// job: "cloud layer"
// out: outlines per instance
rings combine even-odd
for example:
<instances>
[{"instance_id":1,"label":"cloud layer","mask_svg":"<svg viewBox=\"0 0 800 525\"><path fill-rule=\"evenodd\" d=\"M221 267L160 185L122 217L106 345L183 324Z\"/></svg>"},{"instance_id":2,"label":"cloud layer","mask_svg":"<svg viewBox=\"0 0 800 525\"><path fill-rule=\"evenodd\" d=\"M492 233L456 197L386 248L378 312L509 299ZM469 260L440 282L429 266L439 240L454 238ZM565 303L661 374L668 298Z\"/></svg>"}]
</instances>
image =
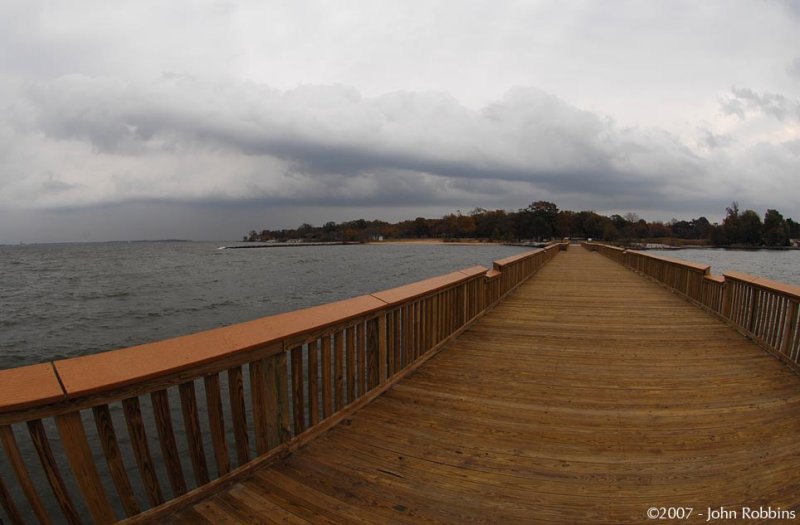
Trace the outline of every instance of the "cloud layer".
<instances>
[{"instance_id":1,"label":"cloud layer","mask_svg":"<svg viewBox=\"0 0 800 525\"><path fill-rule=\"evenodd\" d=\"M755 12L748 2L729 2L704 10L669 1L651 13L633 1L615 15L589 7L552 8L543 3L503 10L481 1L450 14L434 6L359 10L347 3L326 17L294 7L215 3L193 11L175 6L151 20L152 6L136 4L117 9L98 2L80 18L64 5L10 3L0 33L0 211L95 210L132 203L161 202L218 207L338 209L355 218L362 210L427 209L440 212L476 207L518 208L534 200L553 200L563 207L639 213L651 219L718 213L734 198L753 208L776 207L799 218L800 86L797 28L800 19L781 1ZM697 31L721 12L726 11L726 26L705 34ZM666 20L681 15L686 32L674 34ZM150 24L147 39L135 28Z\"/></svg>"}]
</instances>

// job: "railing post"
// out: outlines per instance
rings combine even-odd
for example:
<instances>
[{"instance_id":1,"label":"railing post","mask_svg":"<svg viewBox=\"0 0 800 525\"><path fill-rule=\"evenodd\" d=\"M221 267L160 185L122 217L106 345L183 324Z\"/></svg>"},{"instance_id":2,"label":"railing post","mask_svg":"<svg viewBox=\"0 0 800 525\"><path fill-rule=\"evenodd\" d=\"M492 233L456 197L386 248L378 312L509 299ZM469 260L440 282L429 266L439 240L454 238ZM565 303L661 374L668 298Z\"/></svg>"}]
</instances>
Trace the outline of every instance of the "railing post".
<instances>
[{"instance_id":1,"label":"railing post","mask_svg":"<svg viewBox=\"0 0 800 525\"><path fill-rule=\"evenodd\" d=\"M112 523L116 521L116 517L109 501L92 457L92 454L79 412L75 411L55 417L56 423L62 443L79 488L95 523L100 524Z\"/></svg>"},{"instance_id":2,"label":"railing post","mask_svg":"<svg viewBox=\"0 0 800 525\"><path fill-rule=\"evenodd\" d=\"M722 316L727 319L731 319L731 310L732 302L733 284L730 280L725 277L723 277L724 280L722 284L721 313Z\"/></svg>"}]
</instances>

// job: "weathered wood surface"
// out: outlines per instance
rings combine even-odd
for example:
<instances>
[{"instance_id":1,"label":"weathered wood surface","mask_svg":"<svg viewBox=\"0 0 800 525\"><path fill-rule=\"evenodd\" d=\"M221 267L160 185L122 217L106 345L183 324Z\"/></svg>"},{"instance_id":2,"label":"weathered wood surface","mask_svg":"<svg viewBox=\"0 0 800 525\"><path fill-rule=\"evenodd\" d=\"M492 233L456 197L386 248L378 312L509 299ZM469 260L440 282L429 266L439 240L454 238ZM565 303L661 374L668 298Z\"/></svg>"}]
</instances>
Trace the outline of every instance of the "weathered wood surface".
<instances>
[{"instance_id":1,"label":"weathered wood surface","mask_svg":"<svg viewBox=\"0 0 800 525\"><path fill-rule=\"evenodd\" d=\"M645 523L648 507L692 506L696 522L705 522L706 507L768 506L800 510L800 379L776 359L705 311L596 253L573 249L560 255L430 361L351 418L282 461L171 517L172 523Z\"/></svg>"}]
</instances>

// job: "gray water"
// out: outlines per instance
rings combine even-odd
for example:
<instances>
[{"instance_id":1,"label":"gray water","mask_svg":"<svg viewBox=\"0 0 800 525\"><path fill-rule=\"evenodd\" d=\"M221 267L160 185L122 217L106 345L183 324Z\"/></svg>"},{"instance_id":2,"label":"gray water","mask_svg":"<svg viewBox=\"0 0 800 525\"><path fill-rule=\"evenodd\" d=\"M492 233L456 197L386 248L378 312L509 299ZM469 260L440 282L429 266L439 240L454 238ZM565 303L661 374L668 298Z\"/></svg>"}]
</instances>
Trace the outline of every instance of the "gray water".
<instances>
[{"instance_id":1,"label":"gray water","mask_svg":"<svg viewBox=\"0 0 800 525\"><path fill-rule=\"evenodd\" d=\"M495 245L405 244L384 244L219 250L220 243L196 242L125 242L48 245L0 246L0 369L93 353L145 343L382 290L479 264L490 267L493 260L526 250L516 247Z\"/></svg>"},{"instance_id":2,"label":"gray water","mask_svg":"<svg viewBox=\"0 0 800 525\"><path fill-rule=\"evenodd\" d=\"M711 273L719 275L729 271L737 271L789 284L800 285L800 250L744 250L710 249L654 250L645 251L649 254L666 256L711 265Z\"/></svg>"}]
</instances>

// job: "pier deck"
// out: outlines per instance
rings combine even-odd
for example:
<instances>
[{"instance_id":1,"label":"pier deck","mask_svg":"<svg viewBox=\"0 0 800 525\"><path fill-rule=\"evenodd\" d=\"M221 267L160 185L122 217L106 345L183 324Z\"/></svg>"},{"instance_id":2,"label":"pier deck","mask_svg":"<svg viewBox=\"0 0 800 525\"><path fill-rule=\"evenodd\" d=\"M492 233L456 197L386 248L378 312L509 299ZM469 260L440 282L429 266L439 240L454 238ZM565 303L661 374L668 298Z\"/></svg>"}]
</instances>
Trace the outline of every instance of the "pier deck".
<instances>
[{"instance_id":1,"label":"pier deck","mask_svg":"<svg viewBox=\"0 0 800 525\"><path fill-rule=\"evenodd\" d=\"M170 523L643 523L648 507L694 507L692 521L705 522L707 507L740 510L742 506L800 509L800 378L786 366L715 317L680 296L594 252L574 248L558 256L430 360L345 421L282 460L171 516Z\"/></svg>"}]
</instances>

